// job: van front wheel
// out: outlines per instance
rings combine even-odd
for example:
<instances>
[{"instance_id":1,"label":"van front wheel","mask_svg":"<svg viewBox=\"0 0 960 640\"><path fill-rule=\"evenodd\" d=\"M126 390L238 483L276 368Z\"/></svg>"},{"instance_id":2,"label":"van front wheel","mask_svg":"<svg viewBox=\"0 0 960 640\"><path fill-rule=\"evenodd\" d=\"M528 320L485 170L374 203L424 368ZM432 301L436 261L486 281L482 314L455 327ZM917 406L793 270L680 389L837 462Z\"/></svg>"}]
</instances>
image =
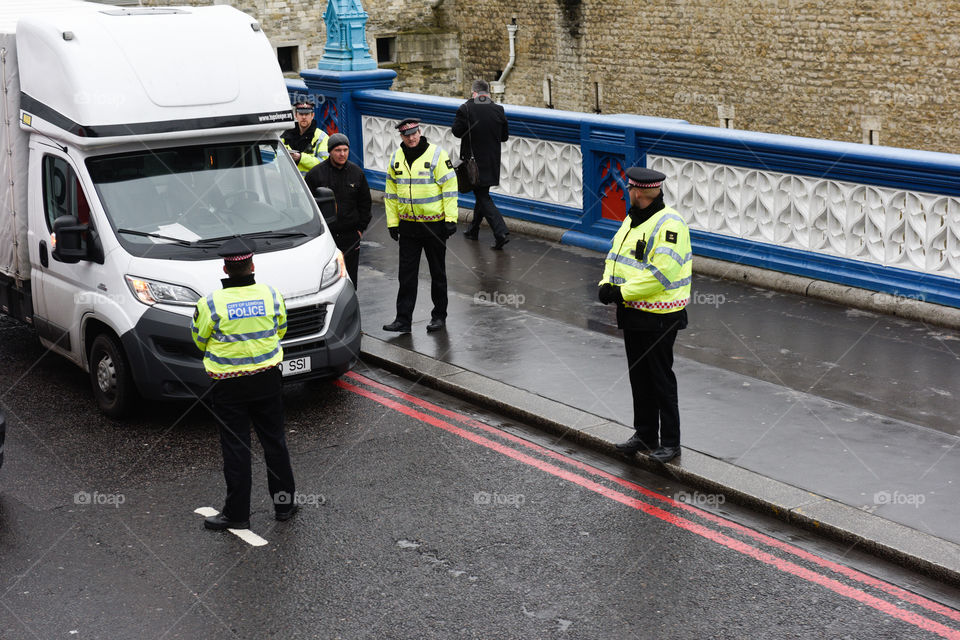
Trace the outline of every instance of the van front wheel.
<instances>
[{"instance_id":1,"label":"van front wheel","mask_svg":"<svg viewBox=\"0 0 960 640\"><path fill-rule=\"evenodd\" d=\"M134 403L136 396L134 384L122 349L116 339L107 334L99 334L93 342L90 353L90 377L94 396L102 413L113 418L119 418L128 414Z\"/></svg>"}]
</instances>

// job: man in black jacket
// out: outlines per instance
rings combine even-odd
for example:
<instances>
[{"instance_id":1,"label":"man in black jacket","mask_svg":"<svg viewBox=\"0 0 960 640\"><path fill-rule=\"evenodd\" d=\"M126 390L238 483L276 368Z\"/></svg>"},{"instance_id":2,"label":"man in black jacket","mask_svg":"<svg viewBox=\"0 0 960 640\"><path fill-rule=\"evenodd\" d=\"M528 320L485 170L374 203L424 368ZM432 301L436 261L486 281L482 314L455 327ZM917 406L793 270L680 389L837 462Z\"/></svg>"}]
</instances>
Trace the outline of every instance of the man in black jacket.
<instances>
[{"instance_id":1,"label":"man in black jacket","mask_svg":"<svg viewBox=\"0 0 960 640\"><path fill-rule=\"evenodd\" d=\"M466 239L477 240L481 221L486 218L494 234L495 243L492 248L500 251L509 240L507 227L489 192L490 187L499 185L501 162L501 144L509 138L508 126L503 107L493 102L490 96L488 83L482 80L474 80L472 87L472 98L458 108L452 128L453 135L462 139L460 154L462 160L468 159L472 153L477 163L479 171L479 180L473 191L475 198L474 213L470 228L463 234Z\"/></svg>"},{"instance_id":2,"label":"man in black jacket","mask_svg":"<svg viewBox=\"0 0 960 640\"><path fill-rule=\"evenodd\" d=\"M371 195L364 171L356 164L348 160L349 152L349 140L344 134L336 133L329 137L328 146L329 157L309 171L304 178L312 193L318 187L327 187L333 191L337 201L337 218L330 226L336 245L343 252L346 269L356 289L358 285L358 271L360 240L371 219Z\"/></svg>"}]
</instances>

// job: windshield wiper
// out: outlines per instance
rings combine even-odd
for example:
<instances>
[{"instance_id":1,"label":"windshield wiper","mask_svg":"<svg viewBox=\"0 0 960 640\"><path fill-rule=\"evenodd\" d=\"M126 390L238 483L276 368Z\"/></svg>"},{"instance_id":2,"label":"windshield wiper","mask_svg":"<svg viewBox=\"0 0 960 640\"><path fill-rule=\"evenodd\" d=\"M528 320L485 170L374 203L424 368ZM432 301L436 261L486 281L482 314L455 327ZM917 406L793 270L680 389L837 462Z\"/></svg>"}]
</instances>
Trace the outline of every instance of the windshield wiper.
<instances>
[{"instance_id":1,"label":"windshield wiper","mask_svg":"<svg viewBox=\"0 0 960 640\"><path fill-rule=\"evenodd\" d=\"M297 237L309 237L309 234L302 232L263 231L258 232L235 234L213 238L205 239L197 242L219 242L238 237L250 239L277 239Z\"/></svg>"},{"instance_id":2,"label":"windshield wiper","mask_svg":"<svg viewBox=\"0 0 960 640\"><path fill-rule=\"evenodd\" d=\"M118 233L122 233L145 237L155 238L172 242L181 246L190 247L215 248L207 243L211 241L204 240L190 241L150 232L146 232L135 230L122 228L117 230Z\"/></svg>"}]
</instances>

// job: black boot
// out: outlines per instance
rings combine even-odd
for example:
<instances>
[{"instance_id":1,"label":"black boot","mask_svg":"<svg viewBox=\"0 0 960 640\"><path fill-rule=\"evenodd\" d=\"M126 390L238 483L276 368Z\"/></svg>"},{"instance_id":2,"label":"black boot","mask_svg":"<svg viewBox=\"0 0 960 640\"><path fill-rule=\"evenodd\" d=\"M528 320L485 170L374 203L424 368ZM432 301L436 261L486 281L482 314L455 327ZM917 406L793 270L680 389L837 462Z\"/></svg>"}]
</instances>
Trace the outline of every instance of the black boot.
<instances>
[{"instance_id":1,"label":"black boot","mask_svg":"<svg viewBox=\"0 0 960 640\"><path fill-rule=\"evenodd\" d=\"M656 449L650 453L650 457L659 462L664 463L668 462L681 455L681 447L677 446L673 447L667 447L663 446Z\"/></svg>"},{"instance_id":2,"label":"black boot","mask_svg":"<svg viewBox=\"0 0 960 640\"><path fill-rule=\"evenodd\" d=\"M249 529L249 520L241 521L233 521L228 519L221 513L216 515L205 518L204 525L205 529L220 531L228 529Z\"/></svg>"},{"instance_id":3,"label":"black boot","mask_svg":"<svg viewBox=\"0 0 960 640\"><path fill-rule=\"evenodd\" d=\"M395 320L388 324L382 326L383 331L402 333L411 333L411 326L408 324L403 324L400 320Z\"/></svg>"},{"instance_id":4,"label":"black boot","mask_svg":"<svg viewBox=\"0 0 960 640\"><path fill-rule=\"evenodd\" d=\"M639 452L646 453L657 448L656 445L651 445L645 442L639 435L635 434L628 441L615 445L616 449L622 453L629 455L633 455Z\"/></svg>"}]
</instances>

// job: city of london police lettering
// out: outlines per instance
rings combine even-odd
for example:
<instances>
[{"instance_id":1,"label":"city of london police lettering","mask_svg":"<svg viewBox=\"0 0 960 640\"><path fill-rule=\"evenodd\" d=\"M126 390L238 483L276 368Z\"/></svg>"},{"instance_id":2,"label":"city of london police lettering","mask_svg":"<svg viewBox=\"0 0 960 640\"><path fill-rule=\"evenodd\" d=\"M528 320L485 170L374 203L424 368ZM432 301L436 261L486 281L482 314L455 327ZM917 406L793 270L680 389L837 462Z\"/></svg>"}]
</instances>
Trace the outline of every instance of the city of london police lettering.
<instances>
[{"instance_id":1,"label":"city of london police lettering","mask_svg":"<svg viewBox=\"0 0 960 640\"><path fill-rule=\"evenodd\" d=\"M265 304L263 300L251 300L242 302L228 303L227 308L228 318L232 320L240 318L259 317L266 316Z\"/></svg>"}]
</instances>

